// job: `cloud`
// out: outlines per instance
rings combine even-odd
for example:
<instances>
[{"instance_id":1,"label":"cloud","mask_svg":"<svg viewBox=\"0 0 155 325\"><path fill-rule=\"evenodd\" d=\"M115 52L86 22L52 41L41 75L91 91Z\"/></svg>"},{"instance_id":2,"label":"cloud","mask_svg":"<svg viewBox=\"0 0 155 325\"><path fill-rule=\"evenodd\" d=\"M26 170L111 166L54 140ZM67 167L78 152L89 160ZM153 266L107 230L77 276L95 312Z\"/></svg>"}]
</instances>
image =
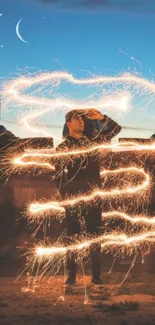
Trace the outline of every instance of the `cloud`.
<instances>
[{"instance_id":1,"label":"cloud","mask_svg":"<svg viewBox=\"0 0 155 325\"><path fill-rule=\"evenodd\" d=\"M140 14L148 14L155 13L155 1L153 0L37 0L37 1L42 3L43 4L50 5L54 8L52 9L61 10L78 10L99 11L109 11L118 12L122 11L131 13Z\"/></svg>"}]
</instances>

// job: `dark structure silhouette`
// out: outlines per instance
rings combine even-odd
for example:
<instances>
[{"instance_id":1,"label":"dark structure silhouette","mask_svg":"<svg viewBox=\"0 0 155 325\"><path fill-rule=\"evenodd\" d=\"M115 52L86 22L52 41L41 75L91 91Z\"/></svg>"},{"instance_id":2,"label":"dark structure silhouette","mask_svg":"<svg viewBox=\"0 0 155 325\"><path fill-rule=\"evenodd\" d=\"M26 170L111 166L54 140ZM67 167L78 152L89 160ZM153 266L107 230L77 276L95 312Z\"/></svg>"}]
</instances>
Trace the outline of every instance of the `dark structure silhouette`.
<instances>
[{"instance_id":1,"label":"dark structure silhouette","mask_svg":"<svg viewBox=\"0 0 155 325\"><path fill-rule=\"evenodd\" d=\"M40 175L31 168L19 171L10 172L12 169L10 160L17 155L22 153L27 149L49 149L53 148L53 138L30 138L22 139L16 136L2 125L0 125L0 257L9 255L13 256L16 246L24 246L26 240L30 241L31 239L32 230L28 226L26 218L21 218L26 209L27 203L36 199L40 199L46 196L50 198L55 187L50 181L51 174L48 171ZM41 237L41 234L37 235Z\"/></svg>"}]
</instances>

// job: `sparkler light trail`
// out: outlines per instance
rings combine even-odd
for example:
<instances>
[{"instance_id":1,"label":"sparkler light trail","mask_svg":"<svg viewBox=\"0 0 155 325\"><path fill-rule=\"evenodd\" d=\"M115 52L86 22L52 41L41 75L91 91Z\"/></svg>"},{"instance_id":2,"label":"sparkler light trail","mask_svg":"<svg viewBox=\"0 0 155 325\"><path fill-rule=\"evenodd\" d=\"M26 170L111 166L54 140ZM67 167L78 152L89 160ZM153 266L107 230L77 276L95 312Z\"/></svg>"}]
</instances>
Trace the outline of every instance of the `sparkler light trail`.
<instances>
[{"instance_id":1,"label":"sparkler light trail","mask_svg":"<svg viewBox=\"0 0 155 325\"><path fill-rule=\"evenodd\" d=\"M62 246L56 247L58 246L46 247L37 247L36 250L36 256L41 257L45 257L47 258L55 254L62 253L67 253L67 251L71 251L75 250L79 251L90 247L90 245L97 243L101 243L101 245L102 249L111 247L116 249L118 247L125 246L129 247L134 245L134 247L146 242L151 243L151 242L155 243L155 231L148 231L150 232L139 233L141 234L130 236L125 235L127 234L121 233L117 233L105 234L92 239L86 240L77 244L74 244L66 246Z\"/></svg>"},{"instance_id":2,"label":"sparkler light trail","mask_svg":"<svg viewBox=\"0 0 155 325\"><path fill-rule=\"evenodd\" d=\"M106 151L111 149L113 152L130 151L135 151L139 152L144 151L154 151L155 149L155 143L153 140L152 143L148 145L139 145L138 143L134 142L125 142L117 144L105 145L94 145L91 147L87 148L83 148L79 150L74 150L57 152L57 153L52 150L48 150L48 153L32 152L25 153L13 158L12 161L12 165L15 167L25 167L32 166L48 168L48 169L55 170L55 166L50 164L52 163L43 162L39 161L40 160L44 158L48 159L50 158L54 159L59 158L67 158L70 156L77 156L92 152L101 151L100 156L104 155ZM38 161L37 160L33 159L38 159Z\"/></svg>"},{"instance_id":3,"label":"sparkler light trail","mask_svg":"<svg viewBox=\"0 0 155 325\"><path fill-rule=\"evenodd\" d=\"M123 50L122 49L119 45L119 52L127 56L128 58L136 63L138 63L141 69L143 68L142 65L142 63L138 60L134 58L134 57L129 55L128 53Z\"/></svg>"},{"instance_id":4,"label":"sparkler light trail","mask_svg":"<svg viewBox=\"0 0 155 325\"><path fill-rule=\"evenodd\" d=\"M97 189L91 192L91 194L87 195L83 195L70 199L59 202L56 201L44 203L34 203L30 205L29 212L33 214L34 218L36 213L38 218L38 213L43 212L45 212L51 210L56 210L61 211L60 207L77 205L78 203L83 202L85 203L91 201L95 198L98 197L103 198L112 196L116 196L138 193L136 192L141 191L145 189L149 186L149 175L145 173L143 169L133 168L135 167L131 167L129 168L121 168L117 170L111 171L110 170L110 173L114 173L114 174L123 172L132 171L142 174L145 178L143 182L139 185L131 187L129 187L121 189L118 188L107 191L104 191ZM109 172L108 170L104 171L100 173L103 175L108 174Z\"/></svg>"},{"instance_id":5,"label":"sparkler light trail","mask_svg":"<svg viewBox=\"0 0 155 325\"><path fill-rule=\"evenodd\" d=\"M132 244L134 249L136 245L139 246L145 243L155 243L155 230L144 231L139 234L127 236L125 233L115 232L109 234L105 234L97 237L98 238L86 239L79 243L66 246L39 247L36 247L35 254L36 252L36 256L41 257L47 258L55 254L62 253L66 253L67 251L78 250L78 251L89 248L92 244L100 242L102 249L106 248L110 249L110 247L117 249L119 247L123 247L132 248ZM143 226L155 226L155 218L153 218L142 216L130 216L124 213L116 211L112 211L110 212L106 212L102 213L102 220L114 218L116 221L116 217L129 222L133 225L134 224L139 224Z\"/></svg>"},{"instance_id":6,"label":"sparkler light trail","mask_svg":"<svg viewBox=\"0 0 155 325\"><path fill-rule=\"evenodd\" d=\"M37 247L35 253L37 257L42 257L45 259L49 259L51 255L67 253L67 251L75 250L79 251L86 250L92 244L101 242L102 249L113 249L118 247L131 248L135 249L135 245L137 246L142 244L147 243L155 242L155 231L148 231L144 231L138 235L128 236L124 233L119 233L115 232L109 235L105 234L97 237L98 238L87 239L77 244L73 244L68 246L62 246L42 247ZM126 168L119 168L115 170L104 170L101 172L101 176L108 174L118 174L122 172L132 172L142 174L145 180L140 184L136 185L135 187L131 187L120 189L117 188L110 191L100 191L94 190L90 195L80 196L60 202L57 201L53 202L48 202L43 204L35 203L31 204L29 208L29 215L32 214L32 219L40 219L46 218L44 214L51 209L64 214L64 210L65 205L73 205L77 204L81 202L88 202L98 196L104 197L109 196L121 195L138 194L138 191L146 190L150 184L150 177L142 168L132 167ZM155 225L155 218L151 218L144 216L130 216L125 213L116 211L110 211L102 214L102 220L118 219L122 219L124 222L128 222L132 225L141 225L144 227L151 227Z\"/></svg>"},{"instance_id":7,"label":"sparkler light trail","mask_svg":"<svg viewBox=\"0 0 155 325\"><path fill-rule=\"evenodd\" d=\"M85 79L76 79L73 75L66 72L53 72L40 74L33 77L21 77L11 81L4 85L4 93L7 97L7 105L14 103L23 107L32 107L34 111L25 115L22 120L27 129L40 133L40 129L32 127L32 121L51 111L53 114L60 110L67 111L74 109L87 109L91 107L102 110L113 108L116 111L125 112L131 108L131 101L132 97L128 88L134 89L134 93L138 94L146 91L154 99L155 91L155 83L154 83L132 74L126 73L117 77L108 77L102 76ZM140 246L144 243L155 243L155 233L154 228L155 222L155 218L150 218L146 216L131 216L123 212L115 211L111 211L102 214L102 220L120 219L133 225L139 225L144 228L141 233L129 235L120 232L106 233L95 238L88 238L77 243L68 246L58 245L53 245L50 247L37 247L35 251L35 256L50 260L53 255L60 254L66 254L67 251L76 250L79 252L87 250L91 244L100 242L103 249L112 249L121 247L133 249ZM149 188L151 183L149 175L141 168L133 166L129 167L119 168L115 170L103 170L100 176L117 175L121 173L133 173L142 177L142 181L138 183L121 187L117 186L116 188L107 190L93 189L91 193L74 197L61 201L50 201L45 203L39 202L32 203L28 208L28 217L35 221L41 221L45 219L46 215L53 211L58 214L60 213L63 217L66 205L72 206L81 203L88 203L94 200L95 205L95 197L106 198L110 198L123 196L126 197L133 194L137 196L142 193L145 193ZM21 155L13 158L12 162L13 168L22 168L37 167L54 171L54 163L56 159L64 160L71 159L75 156L80 155L99 153L101 157L104 157L105 153L109 151L115 152L128 151L140 153L141 152L154 152L155 148L155 143L144 145L140 145L133 142L128 143L113 144L93 145L88 148L81 148L77 150L58 152L54 150L45 153L37 152L25 152ZM41 90L47 86L51 86L52 90L58 87L64 81L74 85L96 86L101 88L111 85L114 90L117 86L119 90L115 95L103 98L103 96L98 100L85 99L81 101L72 100L60 97L50 99L26 94L29 90L40 85ZM123 84L125 91L119 92ZM49 133L43 131L44 134L49 136ZM51 135L55 138L56 135L50 134Z\"/></svg>"},{"instance_id":8,"label":"sparkler light trail","mask_svg":"<svg viewBox=\"0 0 155 325\"><path fill-rule=\"evenodd\" d=\"M22 107L26 106L31 107L36 107L40 106L42 108L34 111L23 118L21 122L24 123L25 127L30 130L40 133L40 129L34 128L30 124L33 120L41 116L50 111L55 112L62 109L67 111L74 108L80 109L84 109L88 107L95 107L99 109L104 108L108 108L113 107L113 109L125 111L129 108L130 98L131 98L130 94L126 91L121 95L119 90L115 99L113 95L109 99L103 98L98 101L83 100L82 102L78 102L74 100L71 100L59 98L53 99L43 98L32 96L24 95L23 92L41 84L40 88L42 88L45 83L45 87L50 84L53 90L54 89L59 86L62 81L70 82L71 84L84 85L88 86L93 85L98 85L107 83L111 83L115 80L116 83L121 82L126 79L126 77L112 78L102 77L87 79L76 79L70 74L66 72L53 72L51 73L43 73L35 76L27 78L21 77L6 83L3 88L4 88L3 94L7 97L6 105L9 106L9 104L22 104ZM41 132L46 136L52 136L54 138L58 139L54 134L50 134L45 131Z\"/></svg>"},{"instance_id":9,"label":"sparkler light trail","mask_svg":"<svg viewBox=\"0 0 155 325\"><path fill-rule=\"evenodd\" d=\"M76 78L67 72L55 71L57 72L45 73L41 73L32 77L30 74L28 77L20 77L3 84L3 93L7 98L6 105L13 104L22 105L22 107L41 107L41 109L33 111L22 118L22 121L27 128L35 132L40 132L40 129L35 128L30 125L31 121L50 111L55 112L62 109L66 111L73 109L84 109L89 107L93 107L101 110L112 107L113 110L125 111L130 108L131 95L128 91L129 87L134 87L136 93L146 91L153 97L155 93L155 84L138 76L127 73L125 73L119 76L110 77L102 76L94 76L93 78L81 79ZM107 99L102 96L100 100L90 100L90 99L79 101L59 98L52 99L36 97L37 96L24 95L24 93L34 87L40 86L40 90L50 85L53 91L57 87L64 81L74 85L81 85L103 87L108 85L117 86L124 85L127 89L124 94L120 94L120 88L115 99L113 95ZM52 135L45 131L41 132L47 136ZM57 138L53 133L52 137Z\"/></svg>"}]
</instances>

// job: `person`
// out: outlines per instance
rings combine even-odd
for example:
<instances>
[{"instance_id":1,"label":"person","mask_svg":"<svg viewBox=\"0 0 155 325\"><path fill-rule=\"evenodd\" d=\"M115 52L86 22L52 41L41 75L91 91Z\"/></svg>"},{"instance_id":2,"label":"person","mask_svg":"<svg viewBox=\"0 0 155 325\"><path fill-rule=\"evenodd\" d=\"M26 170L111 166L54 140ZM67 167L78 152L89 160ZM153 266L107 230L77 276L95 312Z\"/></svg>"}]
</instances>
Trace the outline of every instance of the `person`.
<instances>
[{"instance_id":1,"label":"person","mask_svg":"<svg viewBox=\"0 0 155 325\"><path fill-rule=\"evenodd\" d=\"M69 197L90 193L94 187L101 188L102 183L100 173L100 160L98 154L87 154L75 156L67 159L62 160L62 158L58 159L55 164L56 177L55 179L57 187L63 200ZM79 211L83 211L81 213L85 220L87 233L94 236L98 236L100 232L102 215L102 205L101 201L98 197L94 202L80 203L79 206L65 206L65 218L68 238L73 238L73 236L79 236L80 230ZM65 124L69 132L65 135L65 139L55 150L62 152L75 149L92 146L92 142L84 133L85 124L84 123L83 113L79 110L74 110L67 113L65 117L66 122ZM101 273L101 244L92 244L90 247L90 253L92 265L92 283L98 285L102 284ZM66 281L66 285L74 285L76 282L76 269L77 265L76 260L76 252L69 252L67 259L67 263L68 277ZM94 114L90 114L90 118L94 117ZM64 129L63 134L64 136Z\"/></svg>"},{"instance_id":2,"label":"person","mask_svg":"<svg viewBox=\"0 0 155 325\"><path fill-rule=\"evenodd\" d=\"M91 109L85 109L81 110L80 108L79 112L80 112L84 122L84 128L83 133L89 140L94 141L99 144L104 143L110 143L113 137L115 137L121 130L121 126L108 116L104 114L93 108ZM64 138L69 135L69 131L67 126L65 122L63 132L63 136Z\"/></svg>"}]
</instances>

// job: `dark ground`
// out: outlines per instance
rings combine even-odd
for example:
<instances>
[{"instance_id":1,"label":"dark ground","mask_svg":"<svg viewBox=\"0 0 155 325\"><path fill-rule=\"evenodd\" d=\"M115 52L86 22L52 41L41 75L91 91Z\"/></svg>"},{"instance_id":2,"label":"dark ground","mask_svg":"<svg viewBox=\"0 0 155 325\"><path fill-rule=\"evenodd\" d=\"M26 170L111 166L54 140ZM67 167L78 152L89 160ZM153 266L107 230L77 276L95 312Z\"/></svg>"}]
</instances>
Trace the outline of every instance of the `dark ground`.
<instances>
[{"instance_id":1,"label":"dark ground","mask_svg":"<svg viewBox=\"0 0 155 325\"><path fill-rule=\"evenodd\" d=\"M25 275L17 279L19 272L14 272L13 277L8 270L1 272L0 277L0 325L55 325L72 324L111 325L151 325L155 324L155 274L149 273L139 266L139 267L132 270L123 285L114 293L114 291L122 281L128 267L122 266L120 273L116 270L109 274L107 270L103 270L102 279L103 277L103 285L98 287L91 284L91 279L90 275L86 276L86 289L88 297L88 303L84 305L84 287L83 276L79 273L77 280L77 285L71 289L66 289L64 302L60 297L64 295L63 276L44 277L38 287L36 287L35 292L27 291L28 286L27 276Z\"/></svg>"}]
</instances>

